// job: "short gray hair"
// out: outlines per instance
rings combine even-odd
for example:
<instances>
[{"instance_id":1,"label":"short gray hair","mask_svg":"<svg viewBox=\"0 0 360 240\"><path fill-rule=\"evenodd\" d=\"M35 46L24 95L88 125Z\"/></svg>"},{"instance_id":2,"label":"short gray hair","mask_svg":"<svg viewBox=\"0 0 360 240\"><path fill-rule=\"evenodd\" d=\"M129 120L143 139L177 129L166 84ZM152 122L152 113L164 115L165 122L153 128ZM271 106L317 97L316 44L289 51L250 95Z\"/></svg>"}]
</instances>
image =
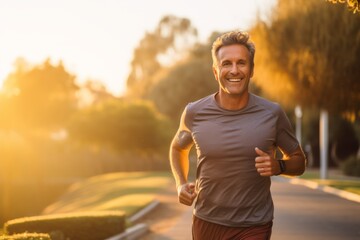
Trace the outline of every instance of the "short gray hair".
<instances>
[{"instance_id":1,"label":"short gray hair","mask_svg":"<svg viewBox=\"0 0 360 240\"><path fill-rule=\"evenodd\" d=\"M212 55L213 65L218 61L217 55L221 47L226 46L237 44L245 46L249 51L250 55L250 60L251 70L254 66L255 48L255 44L251 41L249 39L250 37L248 33L243 31L232 31L223 34L216 39L213 43L212 48Z\"/></svg>"}]
</instances>

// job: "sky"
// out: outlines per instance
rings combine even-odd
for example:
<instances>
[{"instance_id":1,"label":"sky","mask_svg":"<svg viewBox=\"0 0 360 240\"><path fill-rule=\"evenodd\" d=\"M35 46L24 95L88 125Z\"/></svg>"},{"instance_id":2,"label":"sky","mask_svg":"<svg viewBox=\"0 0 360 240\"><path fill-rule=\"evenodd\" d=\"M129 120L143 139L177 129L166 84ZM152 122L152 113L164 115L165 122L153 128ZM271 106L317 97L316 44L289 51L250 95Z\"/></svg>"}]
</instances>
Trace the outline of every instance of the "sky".
<instances>
[{"instance_id":1,"label":"sky","mask_svg":"<svg viewBox=\"0 0 360 240\"><path fill-rule=\"evenodd\" d=\"M188 0L65 0L58 1L51 0L0 0L0 87L7 76L14 68L14 63L17 58L22 57L32 64L40 64L48 58L55 64L61 59L67 71L77 76L76 82L80 84L89 79L101 81L111 93L118 96L124 93L127 75L129 74L133 51L144 35L146 31L151 32L155 29L162 17L166 15L172 15L183 18L188 18L198 31L200 41L205 41L213 31L227 31L237 29L248 30L257 18L258 12L263 19L275 4L277 0L208 0L204 1Z\"/></svg>"}]
</instances>

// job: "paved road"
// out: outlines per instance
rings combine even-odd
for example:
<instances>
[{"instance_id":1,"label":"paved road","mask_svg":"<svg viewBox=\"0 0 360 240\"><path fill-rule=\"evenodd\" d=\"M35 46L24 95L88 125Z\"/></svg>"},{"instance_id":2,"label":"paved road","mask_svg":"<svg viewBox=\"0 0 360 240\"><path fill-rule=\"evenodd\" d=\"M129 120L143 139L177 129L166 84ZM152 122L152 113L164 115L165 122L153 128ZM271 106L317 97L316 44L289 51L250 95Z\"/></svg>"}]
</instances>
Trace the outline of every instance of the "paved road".
<instances>
[{"instance_id":1,"label":"paved road","mask_svg":"<svg viewBox=\"0 0 360 240\"><path fill-rule=\"evenodd\" d=\"M290 184L281 180L281 178L274 178L272 186L272 193L275 206L275 215L272 239L279 240L301 240L305 239L318 240L360 240L360 204L317 190L311 189L301 185Z\"/></svg>"},{"instance_id":2,"label":"paved road","mask_svg":"<svg viewBox=\"0 0 360 240\"><path fill-rule=\"evenodd\" d=\"M274 177L272 184L272 191L275 207L275 215L272 239L277 240L360 240L360 204L339 197L334 195L300 185L291 184L280 177ZM165 231L153 238L146 238L144 239L169 240L191 240L191 208L186 208L176 222Z\"/></svg>"}]
</instances>

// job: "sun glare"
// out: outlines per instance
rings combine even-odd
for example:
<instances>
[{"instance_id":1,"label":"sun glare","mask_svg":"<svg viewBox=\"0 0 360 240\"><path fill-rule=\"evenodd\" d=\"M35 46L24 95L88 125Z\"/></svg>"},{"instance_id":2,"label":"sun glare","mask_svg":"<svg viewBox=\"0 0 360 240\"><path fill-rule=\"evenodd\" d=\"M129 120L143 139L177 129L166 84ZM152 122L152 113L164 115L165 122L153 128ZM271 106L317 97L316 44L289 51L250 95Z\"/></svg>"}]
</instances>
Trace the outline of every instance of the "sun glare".
<instances>
[{"instance_id":1,"label":"sun glare","mask_svg":"<svg viewBox=\"0 0 360 240\"><path fill-rule=\"evenodd\" d=\"M249 24L255 19L257 9L264 11L265 6L271 7L276 0L268 1L263 0L251 1L240 1L228 0L229 5L242 5L243 7L229 12L210 23L212 14L219 15L216 1L207 1L208 10L199 16L198 10L203 7L201 2L195 2L188 0L174 3L166 0L140 1L142 8L138 8L138 2L109 0L104 3L100 1L90 1L83 0L75 1L65 0L57 4L43 0L19 3L9 0L2 4L0 11L0 29L1 41L0 50L1 54L0 63L0 84L13 69L13 62L19 57L23 57L31 63L35 64L43 61L48 58L58 61L63 60L64 66L78 77L77 81L84 82L89 78L98 79L104 82L110 92L116 95L121 95L125 90L125 83L129 69L133 51L146 31L152 31L162 16L170 14L189 18L198 29L201 39L206 39L212 31L227 30L234 28L245 27L244 23ZM209 14L208 18L203 14Z\"/></svg>"}]
</instances>

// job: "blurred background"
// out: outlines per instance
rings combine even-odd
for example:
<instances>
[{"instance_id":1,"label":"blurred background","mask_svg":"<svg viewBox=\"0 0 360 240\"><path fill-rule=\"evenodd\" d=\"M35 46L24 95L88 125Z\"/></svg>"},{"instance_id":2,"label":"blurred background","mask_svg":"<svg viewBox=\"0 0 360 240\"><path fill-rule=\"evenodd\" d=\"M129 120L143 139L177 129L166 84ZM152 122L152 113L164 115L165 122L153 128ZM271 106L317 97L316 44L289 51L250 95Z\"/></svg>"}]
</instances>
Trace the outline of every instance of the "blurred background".
<instances>
[{"instance_id":1,"label":"blurred background","mask_svg":"<svg viewBox=\"0 0 360 240\"><path fill-rule=\"evenodd\" d=\"M187 103L215 92L218 88L212 73L211 46L213 40L223 32L237 29L249 31L256 45L255 74L251 83L251 92L281 104L288 114L309 160L309 167L318 168L320 164L319 129L320 112L328 115L328 137L327 162L329 168L343 168L346 173L360 176L360 162L358 154L360 131L359 119L360 113L360 18L357 1L340 2L333 0L270 0L177 1L155 0L151 1L107 0L45 1L0 0L0 222L17 217L37 214L60 195L72 183L91 176L112 172L131 171L169 171L168 150L171 139L177 128L180 115Z\"/></svg>"}]
</instances>

